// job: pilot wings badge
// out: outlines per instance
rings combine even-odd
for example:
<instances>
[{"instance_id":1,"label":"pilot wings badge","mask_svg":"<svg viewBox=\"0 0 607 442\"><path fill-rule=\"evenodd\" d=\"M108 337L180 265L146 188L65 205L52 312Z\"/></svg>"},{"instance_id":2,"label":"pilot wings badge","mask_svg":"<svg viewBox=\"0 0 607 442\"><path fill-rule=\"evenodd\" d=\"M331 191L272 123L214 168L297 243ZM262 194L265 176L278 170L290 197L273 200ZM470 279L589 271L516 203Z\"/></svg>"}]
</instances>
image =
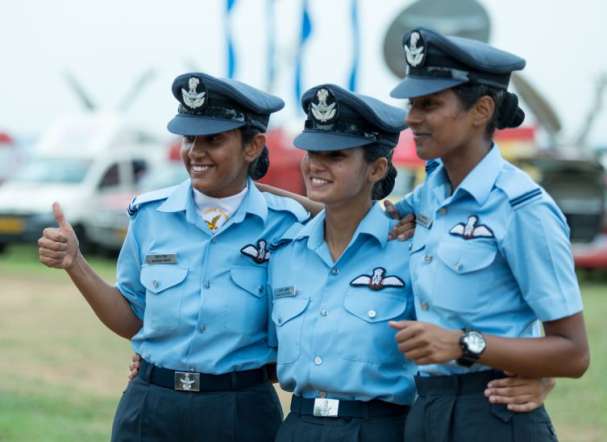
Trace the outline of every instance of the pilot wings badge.
<instances>
[{"instance_id":1,"label":"pilot wings badge","mask_svg":"<svg viewBox=\"0 0 607 442\"><path fill-rule=\"evenodd\" d=\"M412 32L409 38L409 42L404 46L407 64L408 63L410 66L415 67L419 66L423 62L425 55L424 49L425 49L422 37L418 32ZM419 47L418 44L421 40L421 44Z\"/></svg>"},{"instance_id":2,"label":"pilot wings badge","mask_svg":"<svg viewBox=\"0 0 607 442\"><path fill-rule=\"evenodd\" d=\"M315 119L322 123L326 123L332 119L336 116L337 111L336 106L338 104L334 101L331 103L326 102L331 96L330 92L324 88L320 88L317 92L316 96L318 100L318 103L311 102L310 109L312 114Z\"/></svg>"},{"instance_id":3,"label":"pilot wings badge","mask_svg":"<svg viewBox=\"0 0 607 442\"><path fill-rule=\"evenodd\" d=\"M372 275L362 275L358 276L351 281L349 285L356 287L368 287L375 291L388 287L404 287L405 285L404 281L399 277L391 275L389 276L385 275L386 269L382 267L378 267L373 270Z\"/></svg>"},{"instance_id":4,"label":"pilot wings badge","mask_svg":"<svg viewBox=\"0 0 607 442\"><path fill-rule=\"evenodd\" d=\"M198 92L197 89L200 83L200 79L196 77L191 77L188 82L189 90L181 89L184 104L192 109L196 109L201 107L205 103L206 97L206 92L204 91Z\"/></svg>"},{"instance_id":5,"label":"pilot wings badge","mask_svg":"<svg viewBox=\"0 0 607 442\"><path fill-rule=\"evenodd\" d=\"M494 238L494 233L487 225L479 224L479 220L478 216L470 215L466 223L460 223L453 227L449 232L451 235L461 237L466 240L480 238Z\"/></svg>"},{"instance_id":6,"label":"pilot wings badge","mask_svg":"<svg viewBox=\"0 0 607 442\"><path fill-rule=\"evenodd\" d=\"M249 244L243 247L240 251L242 254L251 258L257 263L260 264L264 263L268 261L270 256L270 253L267 247L267 243L264 239L257 240L257 245Z\"/></svg>"}]
</instances>

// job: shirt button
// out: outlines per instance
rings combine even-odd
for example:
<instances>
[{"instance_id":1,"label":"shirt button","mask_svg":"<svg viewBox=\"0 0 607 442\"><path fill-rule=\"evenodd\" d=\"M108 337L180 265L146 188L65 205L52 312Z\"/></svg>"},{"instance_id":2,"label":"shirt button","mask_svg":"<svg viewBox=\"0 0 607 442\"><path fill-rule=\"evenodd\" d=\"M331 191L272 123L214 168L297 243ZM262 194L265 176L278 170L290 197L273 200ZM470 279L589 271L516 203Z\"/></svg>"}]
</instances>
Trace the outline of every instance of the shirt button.
<instances>
[{"instance_id":1,"label":"shirt button","mask_svg":"<svg viewBox=\"0 0 607 442\"><path fill-rule=\"evenodd\" d=\"M421 302L420 306L423 311L427 311L429 308L429 307L428 303L424 303L426 302L422 303Z\"/></svg>"},{"instance_id":2,"label":"shirt button","mask_svg":"<svg viewBox=\"0 0 607 442\"><path fill-rule=\"evenodd\" d=\"M323 308L323 309L320 310L320 315L324 317L326 317L328 314L327 310Z\"/></svg>"},{"instance_id":3,"label":"shirt button","mask_svg":"<svg viewBox=\"0 0 607 442\"><path fill-rule=\"evenodd\" d=\"M332 268L330 272L333 275L337 275L339 272L340 271L336 268Z\"/></svg>"},{"instance_id":4,"label":"shirt button","mask_svg":"<svg viewBox=\"0 0 607 442\"><path fill-rule=\"evenodd\" d=\"M158 288L160 287L160 282L157 280L153 280L152 283L153 287L157 289Z\"/></svg>"},{"instance_id":5,"label":"shirt button","mask_svg":"<svg viewBox=\"0 0 607 442\"><path fill-rule=\"evenodd\" d=\"M264 291L264 287L263 286L259 286L258 288L258 292L261 293L265 292Z\"/></svg>"},{"instance_id":6,"label":"shirt button","mask_svg":"<svg viewBox=\"0 0 607 442\"><path fill-rule=\"evenodd\" d=\"M204 324L202 324L199 326L200 332L205 332L206 330L206 325Z\"/></svg>"},{"instance_id":7,"label":"shirt button","mask_svg":"<svg viewBox=\"0 0 607 442\"><path fill-rule=\"evenodd\" d=\"M427 263L431 263L433 259L434 258L430 255L426 255L425 257L424 255L424 261Z\"/></svg>"},{"instance_id":8,"label":"shirt button","mask_svg":"<svg viewBox=\"0 0 607 442\"><path fill-rule=\"evenodd\" d=\"M408 249L409 251L413 249L412 248L413 245L411 241L408 246Z\"/></svg>"},{"instance_id":9,"label":"shirt button","mask_svg":"<svg viewBox=\"0 0 607 442\"><path fill-rule=\"evenodd\" d=\"M314 364L317 365L321 365L322 363L322 358L320 356L316 356L314 359Z\"/></svg>"},{"instance_id":10,"label":"shirt button","mask_svg":"<svg viewBox=\"0 0 607 442\"><path fill-rule=\"evenodd\" d=\"M210 283L209 281L205 281L204 283L204 287L205 289L209 289L210 287Z\"/></svg>"},{"instance_id":11,"label":"shirt button","mask_svg":"<svg viewBox=\"0 0 607 442\"><path fill-rule=\"evenodd\" d=\"M459 272L460 271L463 269L463 264L459 263L457 265L456 263L456 268Z\"/></svg>"},{"instance_id":12,"label":"shirt button","mask_svg":"<svg viewBox=\"0 0 607 442\"><path fill-rule=\"evenodd\" d=\"M376 317L377 315L376 311L374 310L369 310L368 313L368 317L372 319Z\"/></svg>"},{"instance_id":13,"label":"shirt button","mask_svg":"<svg viewBox=\"0 0 607 442\"><path fill-rule=\"evenodd\" d=\"M282 324L283 321L281 317L277 318L277 320L278 324Z\"/></svg>"}]
</instances>

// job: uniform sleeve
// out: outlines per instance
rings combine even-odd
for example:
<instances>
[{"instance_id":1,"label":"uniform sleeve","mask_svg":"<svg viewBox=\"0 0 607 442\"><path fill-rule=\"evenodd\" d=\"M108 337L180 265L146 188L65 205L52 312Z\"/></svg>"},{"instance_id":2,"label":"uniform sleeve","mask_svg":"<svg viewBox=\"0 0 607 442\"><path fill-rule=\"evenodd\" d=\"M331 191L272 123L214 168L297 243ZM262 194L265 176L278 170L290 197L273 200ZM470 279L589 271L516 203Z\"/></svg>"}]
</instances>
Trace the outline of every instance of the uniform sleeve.
<instances>
[{"instance_id":1,"label":"uniform sleeve","mask_svg":"<svg viewBox=\"0 0 607 442\"><path fill-rule=\"evenodd\" d=\"M395 205L401 217L405 216L409 214L414 214L418 209L418 204L421 198L422 188L423 184L420 184L411 192L406 195L399 201Z\"/></svg>"},{"instance_id":2,"label":"uniform sleeve","mask_svg":"<svg viewBox=\"0 0 607 442\"><path fill-rule=\"evenodd\" d=\"M569 228L563 215L553 202L543 199L529 204L514 211L502 243L502 249L526 301L541 321L557 320L580 312L583 308L580 291L574 268L574 264L569 239Z\"/></svg>"},{"instance_id":3,"label":"uniform sleeve","mask_svg":"<svg viewBox=\"0 0 607 442\"><path fill-rule=\"evenodd\" d=\"M136 227L136 221L131 219L127 234L119 255L117 263L117 275L116 288L124 297L129 303L133 312L139 319L143 320L145 308L145 288L140 281L140 273L141 265L140 248L135 235Z\"/></svg>"}]
</instances>

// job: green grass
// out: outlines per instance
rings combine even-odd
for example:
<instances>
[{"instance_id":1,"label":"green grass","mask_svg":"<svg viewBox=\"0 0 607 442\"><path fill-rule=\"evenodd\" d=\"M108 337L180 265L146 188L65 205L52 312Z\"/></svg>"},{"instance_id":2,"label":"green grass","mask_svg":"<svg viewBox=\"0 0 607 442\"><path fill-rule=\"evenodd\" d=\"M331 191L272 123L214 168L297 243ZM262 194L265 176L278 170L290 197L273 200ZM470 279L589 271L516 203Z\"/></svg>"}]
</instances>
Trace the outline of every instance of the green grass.
<instances>
[{"instance_id":1,"label":"green grass","mask_svg":"<svg viewBox=\"0 0 607 442\"><path fill-rule=\"evenodd\" d=\"M0 256L0 372L0 442L108 441L114 410L125 384L131 350L128 342L115 336L101 325L63 271L47 269L38 263L34 247L19 246L9 249L7 254ZM602 442L607 440L607 342L604 323L607 316L607 279L604 274L582 276L582 286L592 358L591 367L583 378L578 380L558 379L556 388L548 398L547 405L562 442ZM114 277L114 261L97 258L88 260L110 283Z\"/></svg>"}]
</instances>

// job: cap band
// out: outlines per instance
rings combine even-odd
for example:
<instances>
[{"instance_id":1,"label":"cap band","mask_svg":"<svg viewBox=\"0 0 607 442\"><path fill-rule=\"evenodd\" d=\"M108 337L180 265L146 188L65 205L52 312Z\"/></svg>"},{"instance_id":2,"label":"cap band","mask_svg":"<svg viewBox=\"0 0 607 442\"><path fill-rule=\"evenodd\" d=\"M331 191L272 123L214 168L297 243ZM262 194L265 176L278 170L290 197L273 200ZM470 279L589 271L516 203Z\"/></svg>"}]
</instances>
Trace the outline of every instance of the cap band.
<instances>
[{"instance_id":1,"label":"cap band","mask_svg":"<svg viewBox=\"0 0 607 442\"><path fill-rule=\"evenodd\" d=\"M486 73L482 73L482 77L470 71L440 66L427 66L420 68L415 68L408 65L408 70L407 75L418 77L427 77L445 79L451 79L493 86L502 89L506 89L509 81L509 75L491 75Z\"/></svg>"},{"instance_id":2,"label":"cap band","mask_svg":"<svg viewBox=\"0 0 607 442\"><path fill-rule=\"evenodd\" d=\"M366 139L369 143L376 143L385 144L390 146L394 146L394 142L387 137L382 137L380 132L368 128L368 125L363 125L358 122L341 118L340 119L328 124L324 124L313 118L308 118L305 122L305 131L312 131L338 133L345 135Z\"/></svg>"}]
</instances>

